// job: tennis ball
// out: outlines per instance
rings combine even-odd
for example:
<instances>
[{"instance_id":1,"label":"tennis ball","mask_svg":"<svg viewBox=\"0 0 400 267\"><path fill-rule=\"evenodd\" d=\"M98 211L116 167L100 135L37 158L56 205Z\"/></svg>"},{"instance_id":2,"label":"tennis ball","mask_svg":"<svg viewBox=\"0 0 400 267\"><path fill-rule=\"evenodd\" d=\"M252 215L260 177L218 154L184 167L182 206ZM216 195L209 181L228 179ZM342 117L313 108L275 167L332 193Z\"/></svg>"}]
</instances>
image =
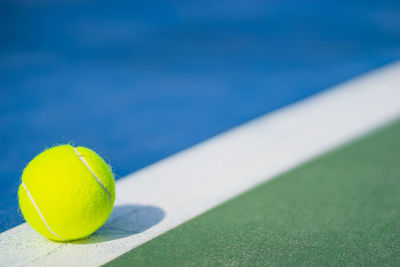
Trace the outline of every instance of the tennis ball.
<instances>
[{"instance_id":1,"label":"tennis ball","mask_svg":"<svg viewBox=\"0 0 400 267\"><path fill-rule=\"evenodd\" d=\"M90 149L83 147L74 147L70 145L61 145L49 149L36 156L25 168L22 175L22 181L18 193L20 208L25 219L37 232L54 241L66 241L84 238L90 235L103 225L112 211L115 197L115 185L112 172L109 167L100 156Z\"/></svg>"}]
</instances>

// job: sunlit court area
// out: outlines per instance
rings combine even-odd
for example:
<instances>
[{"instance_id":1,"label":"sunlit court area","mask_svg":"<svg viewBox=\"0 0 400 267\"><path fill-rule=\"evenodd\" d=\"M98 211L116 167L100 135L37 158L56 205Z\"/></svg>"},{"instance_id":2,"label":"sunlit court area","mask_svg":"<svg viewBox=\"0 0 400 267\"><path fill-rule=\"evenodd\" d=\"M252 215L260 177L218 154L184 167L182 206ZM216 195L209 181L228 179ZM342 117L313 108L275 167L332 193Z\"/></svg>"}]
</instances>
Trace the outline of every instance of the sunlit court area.
<instances>
[{"instance_id":1,"label":"sunlit court area","mask_svg":"<svg viewBox=\"0 0 400 267\"><path fill-rule=\"evenodd\" d=\"M0 6L0 266L362 266L400 266L400 1L169 1L3 0Z\"/></svg>"}]
</instances>

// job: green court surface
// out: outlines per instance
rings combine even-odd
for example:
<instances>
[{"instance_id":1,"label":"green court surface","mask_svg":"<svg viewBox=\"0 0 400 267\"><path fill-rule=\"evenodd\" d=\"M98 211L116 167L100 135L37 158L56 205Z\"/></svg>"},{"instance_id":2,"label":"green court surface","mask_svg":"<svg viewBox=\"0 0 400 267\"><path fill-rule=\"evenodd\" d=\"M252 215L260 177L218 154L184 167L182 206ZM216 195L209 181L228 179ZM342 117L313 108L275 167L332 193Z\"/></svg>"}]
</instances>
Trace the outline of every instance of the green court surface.
<instances>
[{"instance_id":1,"label":"green court surface","mask_svg":"<svg viewBox=\"0 0 400 267\"><path fill-rule=\"evenodd\" d=\"M136 266L217 266L222 265L241 266L280 265L313 265L317 266L336 265L383 265L400 266L400 120L389 126L309 162L251 190L184 224L152 240L109 263L115 266L129 265Z\"/></svg>"}]
</instances>

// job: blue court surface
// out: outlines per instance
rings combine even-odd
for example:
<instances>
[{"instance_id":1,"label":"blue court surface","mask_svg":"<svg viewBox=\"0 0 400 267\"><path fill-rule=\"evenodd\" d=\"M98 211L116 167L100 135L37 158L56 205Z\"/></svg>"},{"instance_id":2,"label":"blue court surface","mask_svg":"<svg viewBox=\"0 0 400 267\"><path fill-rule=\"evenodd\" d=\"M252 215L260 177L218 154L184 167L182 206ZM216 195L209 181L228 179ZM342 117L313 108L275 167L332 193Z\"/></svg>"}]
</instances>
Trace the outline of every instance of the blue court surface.
<instances>
[{"instance_id":1,"label":"blue court surface","mask_svg":"<svg viewBox=\"0 0 400 267\"><path fill-rule=\"evenodd\" d=\"M109 160L118 179L243 123L316 94L326 89L400 59L400 1L182 1L88 1L17 0L0 1L0 233L25 221L18 211L17 192L23 167L37 154L46 148L57 144L68 143L90 147Z\"/></svg>"}]
</instances>

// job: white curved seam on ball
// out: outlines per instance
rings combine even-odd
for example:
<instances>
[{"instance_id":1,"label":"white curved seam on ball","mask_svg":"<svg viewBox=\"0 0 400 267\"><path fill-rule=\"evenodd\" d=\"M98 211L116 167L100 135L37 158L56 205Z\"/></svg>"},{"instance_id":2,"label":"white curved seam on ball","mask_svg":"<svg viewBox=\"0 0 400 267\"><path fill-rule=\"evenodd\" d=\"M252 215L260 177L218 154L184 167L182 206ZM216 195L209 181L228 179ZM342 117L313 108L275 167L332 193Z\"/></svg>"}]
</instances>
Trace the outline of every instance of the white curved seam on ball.
<instances>
[{"instance_id":1,"label":"white curved seam on ball","mask_svg":"<svg viewBox=\"0 0 400 267\"><path fill-rule=\"evenodd\" d=\"M102 182L94 172L91 168L86 160L83 155L80 154L74 146L73 149L76 154L79 158L84 164L86 166L93 176L97 181L106 193L107 193L109 201L110 207L112 206L111 201L111 197L110 193L106 188L104 184Z\"/></svg>"},{"instance_id":2,"label":"white curved seam on ball","mask_svg":"<svg viewBox=\"0 0 400 267\"><path fill-rule=\"evenodd\" d=\"M57 234L51 229L41 212L39 208L34 200L34 199L24 182L22 180L22 183L21 183L27 194L32 203L46 227L49 231L50 232L55 236L61 239L66 239Z\"/></svg>"}]
</instances>

